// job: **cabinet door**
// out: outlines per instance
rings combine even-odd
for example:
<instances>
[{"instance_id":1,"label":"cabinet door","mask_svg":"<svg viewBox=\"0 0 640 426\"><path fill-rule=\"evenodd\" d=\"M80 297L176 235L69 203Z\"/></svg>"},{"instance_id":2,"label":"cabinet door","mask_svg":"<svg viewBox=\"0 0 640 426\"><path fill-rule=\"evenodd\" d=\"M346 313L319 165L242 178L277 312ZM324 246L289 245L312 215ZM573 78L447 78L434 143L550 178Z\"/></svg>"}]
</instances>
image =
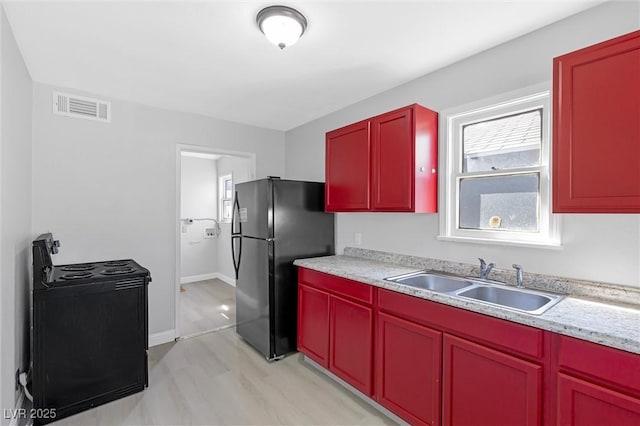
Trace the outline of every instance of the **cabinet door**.
<instances>
[{"instance_id":1,"label":"cabinet door","mask_svg":"<svg viewBox=\"0 0 640 426\"><path fill-rule=\"evenodd\" d=\"M298 288L298 331L297 342L298 350L306 355L310 358L326 368L329 366L329 294L315 289L299 283Z\"/></svg>"},{"instance_id":2,"label":"cabinet door","mask_svg":"<svg viewBox=\"0 0 640 426\"><path fill-rule=\"evenodd\" d=\"M554 59L554 74L553 209L555 213L640 213L640 207L640 84L640 30L627 35L559 57Z\"/></svg>"},{"instance_id":3,"label":"cabinet door","mask_svg":"<svg viewBox=\"0 0 640 426\"><path fill-rule=\"evenodd\" d=\"M370 145L369 122L363 121L327 133L326 138L325 203L326 211L367 211L370 207Z\"/></svg>"},{"instance_id":4,"label":"cabinet door","mask_svg":"<svg viewBox=\"0 0 640 426\"><path fill-rule=\"evenodd\" d=\"M585 375L603 383L607 383L612 387L616 387L628 393L640 398L640 355L622 350L567 336L555 334L554 338L558 349L558 366L560 370L571 375Z\"/></svg>"},{"instance_id":5,"label":"cabinet door","mask_svg":"<svg viewBox=\"0 0 640 426\"><path fill-rule=\"evenodd\" d=\"M373 309L341 298L331 296L330 302L331 306L330 315L330 357L329 370L368 396L372 396L373 392L372 379L373 372L372 368L373 352Z\"/></svg>"},{"instance_id":6,"label":"cabinet door","mask_svg":"<svg viewBox=\"0 0 640 426\"><path fill-rule=\"evenodd\" d=\"M372 209L388 211L412 211L414 207L414 166L415 165L413 111L412 107L386 113L373 118L371 123L372 127Z\"/></svg>"},{"instance_id":7,"label":"cabinet door","mask_svg":"<svg viewBox=\"0 0 640 426\"><path fill-rule=\"evenodd\" d=\"M541 366L465 340L445 334L443 338L444 353L443 364L443 392L444 404L443 425L510 426L514 425L529 426L542 424L541 385L542 370Z\"/></svg>"},{"instance_id":8,"label":"cabinet door","mask_svg":"<svg viewBox=\"0 0 640 426\"><path fill-rule=\"evenodd\" d=\"M563 374L559 374L558 381L558 424L575 426L600 425L635 426L640 425L640 400L594 384Z\"/></svg>"},{"instance_id":9,"label":"cabinet door","mask_svg":"<svg viewBox=\"0 0 640 426\"><path fill-rule=\"evenodd\" d=\"M442 333L423 326L379 312L377 324L377 399L379 403L413 425L440 425L441 389L440 383L441 371L441 363Z\"/></svg>"}]
</instances>

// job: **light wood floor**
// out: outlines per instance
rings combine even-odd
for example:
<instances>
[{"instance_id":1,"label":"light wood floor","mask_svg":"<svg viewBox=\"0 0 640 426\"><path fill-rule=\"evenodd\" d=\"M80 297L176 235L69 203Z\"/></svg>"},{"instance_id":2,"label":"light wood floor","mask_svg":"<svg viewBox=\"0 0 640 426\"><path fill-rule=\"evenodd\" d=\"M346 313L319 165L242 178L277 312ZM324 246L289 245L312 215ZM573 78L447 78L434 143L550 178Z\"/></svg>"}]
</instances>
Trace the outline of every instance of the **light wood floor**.
<instances>
[{"instance_id":1,"label":"light wood floor","mask_svg":"<svg viewBox=\"0 0 640 426\"><path fill-rule=\"evenodd\" d=\"M302 360L301 354L293 354L280 361L270 363L237 336L233 327L224 330L150 348L149 371L150 386L144 391L59 421L55 425L222 425L380 425L393 423L366 403Z\"/></svg>"},{"instance_id":2,"label":"light wood floor","mask_svg":"<svg viewBox=\"0 0 640 426\"><path fill-rule=\"evenodd\" d=\"M212 279L191 283L180 285L185 291L180 292L180 333L182 337L235 325L236 318L235 311L235 287L228 284L218 279Z\"/></svg>"}]
</instances>

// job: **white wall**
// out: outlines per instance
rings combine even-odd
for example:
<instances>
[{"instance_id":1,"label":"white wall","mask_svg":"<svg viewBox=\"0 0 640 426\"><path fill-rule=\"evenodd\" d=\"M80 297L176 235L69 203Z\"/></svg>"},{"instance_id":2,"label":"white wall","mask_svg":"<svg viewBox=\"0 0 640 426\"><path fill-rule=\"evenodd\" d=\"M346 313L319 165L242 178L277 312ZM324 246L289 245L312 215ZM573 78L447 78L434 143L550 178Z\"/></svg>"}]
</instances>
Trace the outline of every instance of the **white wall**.
<instances>
[{"instance_id":1,"label":"white wall","mask_svg":"<svg viewBox=\"0 0 640 426\"><path fill-rule=\"evenodd\" d=\"M0 384L0 409L11 409L15 407L16 396L14 388L16 368L24 372L28 369L30 298L30 248L33 237L31 224L32 202L32 175L31 156L32 152L31 137L32 81L16 43L2 7L0 7L0 201ZM2 417L1 424L7 424L10 420Z\"/></svg>"},{"instance_id":2,"label":"white wall","mask_svg":"<svg viewBox=\"0 0 640 426\"><path fill-rule=\"evenodd\" d=\"M250 181L254 179L253 174L251 159L237 156L226 156L218 159L218 176L220 177L225 175L232 174L233 182L234 185L244 182Z\"/></svg>"},{"instance_id":3,"label":"white wall","mask_svg":"<svg viewBox=\"0 0 640 426\"><path fill-rule=\"evenodd\" d=\"M287 132L286 137L286 174L289 179L324 180L324 132L395 108L415 103L440 111L550 80L552 76L552 58L557 56L640 28L640 2L609 2L496 47ZM438 241L438 215L417 214L339 213L336 220L337 249L340 253L345 246L354 245L354 232L362 232L362 247L393 252L471 263L476 263L477 256L493 261L501 268L510 268L511 263L521 263L526 271L636 286L640 286L640 222L637 215L562 215L562 250L504 247Z\"/></svg>"},{"instance_id":4,"label":"white wall","mask_svg":"<svg viewBox=\"0 0 640 426\"><path fill-rule=\"evenodd\" d=\"M181 160L181 218L218 218L218 183L217 160L204 158L199 158L182 155ZM215 221L195 221L191 224L181 223L182 229L186 232L181 232L181 265L180 272L181 278L186 278L214 274L217 270L217 239L204 238L204 228L214 227Z\"/></svg>"},{"instance_id":5,"label":"white wall","mask_svg":"<svg viewBox=\"0 0 640 426\"><path fill-rule=\"evenodd\" d=\"M284 173L284 133L242 125L197 115L164 110L112 99L112 123L105 123L52 115L52 89L88 96L101 97L94 94L83 94L71 89L57 88L35 82L34 86L33 109L33 228L35 232L51 231L61 242L60 252L53 260L58 264L131 257L150 270L153 280L149 287L149 316L150 334L165 332L174 328L176 257L176 160L177 143L218 148L223 150L255 153L257 177Z\"/></svg>"},{"instance_id":6,"label":"white wall","mask_svg":"<svg viewBox=\"0 0 640 426\"><path fill-rule=\"evenodd\" d=\"M235 280L235 274L232 257L230 240L231 236L231 224L227 223L221 222L221 235L217 242L217 258L218 272L225 281ZM233 181L234 185L244 182L254 180L251 160L246 158L231 156L221 158L218 162L218 175L221 176L232 174Z\"/></svg>"}]
</instances>

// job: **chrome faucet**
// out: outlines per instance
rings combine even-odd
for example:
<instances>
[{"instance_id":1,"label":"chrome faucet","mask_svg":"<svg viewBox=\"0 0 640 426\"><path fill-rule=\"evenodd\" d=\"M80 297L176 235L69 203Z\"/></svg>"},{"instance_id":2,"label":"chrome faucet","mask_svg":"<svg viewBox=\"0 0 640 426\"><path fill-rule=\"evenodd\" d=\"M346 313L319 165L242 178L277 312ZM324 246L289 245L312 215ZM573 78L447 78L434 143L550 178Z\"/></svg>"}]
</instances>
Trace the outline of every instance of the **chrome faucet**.
<instances>
[{"instance_id":1,"label":"chrome faucet","mask_svg":"<svg viewBox=\"0 0 640 426\"><path fill-rule=\"evenodd\" d=\"M516 287L521 288L523 287L523 275L522 268L521 266L517 264L513 264L512 266L516 271Z\"/></svg>"},{"instance_id":2,"label":"chrome faucet","mask_svg":"<svg viewBox=\"0 0 640 426\"><path fill-rule=\"evenodd\" d=\"M480 278L485 280L488 279L488 276L491 271L495 266L495 264L493 263L486 264L486 262L481 258L477 258L480 262Z\"/></svg>"}]
</instances>

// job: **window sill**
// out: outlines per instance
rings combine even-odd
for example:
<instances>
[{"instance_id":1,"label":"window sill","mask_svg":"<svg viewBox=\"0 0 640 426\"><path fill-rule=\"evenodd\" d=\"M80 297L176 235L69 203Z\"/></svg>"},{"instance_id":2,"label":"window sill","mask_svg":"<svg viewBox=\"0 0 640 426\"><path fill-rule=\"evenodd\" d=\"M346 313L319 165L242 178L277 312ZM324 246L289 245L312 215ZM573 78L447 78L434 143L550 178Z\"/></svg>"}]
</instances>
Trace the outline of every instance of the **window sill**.
<instances>
[{"instance_id":1,"label":"window sill","mask_svg":"<svg viewBox=\"0 0 640 426\"><path fill-rule=\"evenodd\" d=\"M563 248L560 242L548 241L541 242L533 241L498 240L494 239L452 236L444 236L440 235L435 238L441 241L468 243L482 245L487 245L510 246L530 248L536 248L556 250L562 250Z\"/></svg>"}]
</instances>

